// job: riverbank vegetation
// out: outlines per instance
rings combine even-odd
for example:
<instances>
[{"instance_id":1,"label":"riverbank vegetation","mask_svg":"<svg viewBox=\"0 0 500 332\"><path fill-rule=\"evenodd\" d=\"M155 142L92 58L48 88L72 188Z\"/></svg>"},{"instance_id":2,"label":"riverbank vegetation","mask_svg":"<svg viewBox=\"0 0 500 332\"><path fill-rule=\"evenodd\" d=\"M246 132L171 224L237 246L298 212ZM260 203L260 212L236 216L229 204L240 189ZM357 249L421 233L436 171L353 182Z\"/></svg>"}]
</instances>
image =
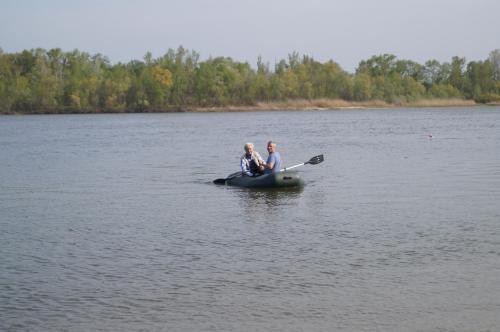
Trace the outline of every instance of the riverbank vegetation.
<instances>
[{"instance_id":1,"label":"riverbank vegetation","mask_svg":"<svg viewBox=\"0 0 500 332\"><path fill-rule=\"evenodd\" d=\"M500 50L493 50L485 60L467 62L465 58L455 56L448 62L441 63L435 60L430 60L422 64L409 60L398 59L395 55L387 54L375 56L360 62L355 73L347 73L335 61L320 62L308 56L295 53L271 66L259 58L255 69L248 63L239 62L226 57L216 57L201 61L198 53L178 47L155 59L148 52L142 60L113 64L102 54L91 55L77 50L65 52L60 49L39 49L27 50L17 53L5 53L0 48L0 113L87 113L110 112L151 112L195 110L297 109L367 107L414 106L439 106L470 105L476 103L500 103Z\"/></svg>"}]
</instances>

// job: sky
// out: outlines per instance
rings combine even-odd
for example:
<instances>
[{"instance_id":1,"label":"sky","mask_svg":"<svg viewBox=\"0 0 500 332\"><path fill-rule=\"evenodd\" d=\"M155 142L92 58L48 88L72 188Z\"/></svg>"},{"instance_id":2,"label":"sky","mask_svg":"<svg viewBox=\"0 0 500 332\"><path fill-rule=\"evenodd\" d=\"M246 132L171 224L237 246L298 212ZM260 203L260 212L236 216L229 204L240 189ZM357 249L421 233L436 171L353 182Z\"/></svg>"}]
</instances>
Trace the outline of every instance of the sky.
<instances>
[{"instance_id":1,"label":"sky","mask_svg":"<svg viewBox=\"0 0 500 332\"><path fill-rule=\"evenodd\" d=\"M375 55L394 54L400 59L412 60L423 64L427 60L450 61L453 56L465 57L469 61L486 59L491 51L500 48L500 0L494 0L300 0L101 0L0 0L0 48L5 52L16 52L36 48L60 48L67 52L76 49L93 54L100 53L108 57L112 63L142 59L148 50L156 57L163 55L170 48L184 47L199 52L202 60L209 57L226 56L238 61L248 62L255 68L259 56L272 66L292 52L311 56L322 62L333 60L348 72L354 72L360 61Z\"/></svg>"}]
</instances>

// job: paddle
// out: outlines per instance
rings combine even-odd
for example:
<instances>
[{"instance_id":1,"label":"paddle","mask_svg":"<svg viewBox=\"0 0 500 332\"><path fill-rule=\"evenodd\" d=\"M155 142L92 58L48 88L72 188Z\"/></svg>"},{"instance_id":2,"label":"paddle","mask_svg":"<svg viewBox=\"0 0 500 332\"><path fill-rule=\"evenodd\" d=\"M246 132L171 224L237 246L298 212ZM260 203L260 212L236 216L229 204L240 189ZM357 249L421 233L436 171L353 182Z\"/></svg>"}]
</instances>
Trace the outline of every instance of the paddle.
<instances>
[{"instance_id":1,"label":"paddle","mask_svg":"<svg viewBox=\"0 0 500 332\"><path fill-rule=\"evenodd\" d=\"M324 161L324 157L322 153L321 155L316 156L311 158L310 160L303 163L288 167L282 169L279 171L285 171L301 166L308 164L315 165L320 163Z\"/></svg>"},{"instance_id":2,"label":"paddle","mask_svg":"<svg viewBox=\"0 0 500 332\"><path fill-rule=\"evenodd\" d=\"M284 171L308 164L315 165L320 163L324 161L324 157L323 154L313 157L309 160L303 163L281 169L280 171ZM230 175L226 178L220 178L213 181L214 184L223 185L227 182L226 181L235 177L239 176L243 173L241 172L237 172Z\"/></svg>"},{"instance_id":3,"label":"paddle","mask_svg":"<svg viewBox=\"0 0 500 332\"><path fill-rule=\"evenodd\" d=\"M230 175L226 178L220 178L213 181L214 184L223 185L224 185L226 181L233 178L241 175L243 173L241 172L237 172Z\"/></svg>"}]
</instances>

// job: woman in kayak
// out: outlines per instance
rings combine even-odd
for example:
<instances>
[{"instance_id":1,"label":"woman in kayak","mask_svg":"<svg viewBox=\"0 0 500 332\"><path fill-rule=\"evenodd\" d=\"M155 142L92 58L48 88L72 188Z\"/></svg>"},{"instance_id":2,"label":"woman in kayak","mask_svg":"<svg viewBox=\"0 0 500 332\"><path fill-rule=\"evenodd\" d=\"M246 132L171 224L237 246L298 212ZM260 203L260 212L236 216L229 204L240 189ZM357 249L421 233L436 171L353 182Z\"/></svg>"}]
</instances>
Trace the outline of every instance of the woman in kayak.
<instances>
[{"instance_id":1,"label":"woman in kayak","mask_svg":"<svg viewBox=\"0 0 500 332\"><path fill-rule=\"evenodd\" d=\"M257 176L263 174L264 170L264 166L265 162L264 161L258 152L254 150L254 146L253 143L246 143L244 146L245 154L241 157L240 162L241 169L243 174L249 176Z\"/></svg>"},{"instance_id":2,"label":"woman in kayak","mask_svg":"<svg viewBox=\"0 0 500 332\"><path fill-rule=\"evenodd\" d=\"M263 165L265 169L264 173L272 173L279 172L281 169L281 165L282 163L280 154L276 150L276 143L269 141L267 145L267 150L269 154L267 161L264 165Z\"/></svg>"}]
</instances>

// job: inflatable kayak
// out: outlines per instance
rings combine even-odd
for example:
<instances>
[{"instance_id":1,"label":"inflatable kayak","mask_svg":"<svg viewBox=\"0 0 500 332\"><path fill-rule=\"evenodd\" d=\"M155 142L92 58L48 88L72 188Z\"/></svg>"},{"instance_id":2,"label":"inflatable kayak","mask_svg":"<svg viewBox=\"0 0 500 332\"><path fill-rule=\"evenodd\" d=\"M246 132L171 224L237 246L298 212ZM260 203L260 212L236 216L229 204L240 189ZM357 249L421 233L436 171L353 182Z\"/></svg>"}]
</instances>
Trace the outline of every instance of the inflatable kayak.
<instances>
[{"instance_id":1,"label":"inflatable kayak","mask_svg":"<svg viewBox=\"0 0 500 332\"><path fill-rule=\"evenodd\" d=\"M310 159L309 161L282 169L278 172L263 175L255 177L247 176L240 172L233 173L226 178L222 178L214 180L213 183L220 185L230 185L251 188L274 188L299 187L304 185L303 181L295 171L289 171L291 169L302 166L307 164L314 165L318 164L324 161L324 156L321 154Z\"/></svg>"},{"instance_id":2,"label":"inflatable kayak","mask_svg":"<svg viewBox=\"0 0 500 332\"><path fill-rule=\"evenodd\" d=\"M284 171L282 172L277 172L254 177L244 175L240 172L235 173L228 176L223 182L220 181L216 184L223 184L242 187L251 188L270 188L293 187L297 187L305 185L302 179L295 171Z\"/></svg>"}]
</instances>

